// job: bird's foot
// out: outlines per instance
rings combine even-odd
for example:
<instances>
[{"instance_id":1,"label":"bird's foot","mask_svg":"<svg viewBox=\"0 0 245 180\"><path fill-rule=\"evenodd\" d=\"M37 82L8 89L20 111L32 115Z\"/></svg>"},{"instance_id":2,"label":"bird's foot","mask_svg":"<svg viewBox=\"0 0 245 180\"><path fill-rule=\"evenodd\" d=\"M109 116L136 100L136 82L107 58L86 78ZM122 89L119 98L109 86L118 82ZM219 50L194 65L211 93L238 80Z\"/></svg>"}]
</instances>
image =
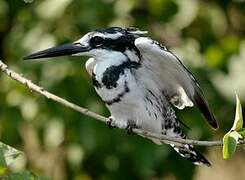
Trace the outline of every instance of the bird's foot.
<instances>
[{"instance_id":1,"label":"bird's foot","mask_svg":"<svg viewBox=\"0 0 245 180\"><path fill-rule=\"evenodd\" d=\"M110 130L111 129L116 128L114 121L115 120L111 117L109 117L107 121L106 122L106 123Z\"/></svg>"},{"instance_id":2,"label":"bird's foot","mask_svg":"<svg viewBox=\"0 0 245 180\"><path fill-rule=\"evenodd\" d=\"M138 128L138 127L134 121L130 120L128 120L127 123L127 125L125 129L126 129L126 133L129 135L130 135L134 134L133 129Z\"/></svg>"}]
</instances>

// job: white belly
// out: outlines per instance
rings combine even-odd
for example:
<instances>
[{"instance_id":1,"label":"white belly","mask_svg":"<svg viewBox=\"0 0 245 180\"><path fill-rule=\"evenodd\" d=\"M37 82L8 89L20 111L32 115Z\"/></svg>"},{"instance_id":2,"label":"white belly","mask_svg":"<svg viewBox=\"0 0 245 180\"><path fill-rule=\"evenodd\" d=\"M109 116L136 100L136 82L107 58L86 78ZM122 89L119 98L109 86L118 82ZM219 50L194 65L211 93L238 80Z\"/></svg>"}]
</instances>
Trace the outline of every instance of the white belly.
<instances>
[{"instance_id":1,"label":"white belly","mask_svg":"<svg viewBox=\"0 0 245 180\"><path fill-rule=\"evenodd\" d=\"M110 111L111 115L116 122L117 126L124 128L126 127L129 120L135 122L137 126L143 129L151 131L157 133L161 133L162 129L163 118L162 106L161 102L157 102L147 91L146 93L145 87L136 80L134 76L128 68L120 77L117 82L117 87L109 89L104 86L95 89L105 103ZM148 96L148 98L145 97Z\"/></svg>"}]
</instances>

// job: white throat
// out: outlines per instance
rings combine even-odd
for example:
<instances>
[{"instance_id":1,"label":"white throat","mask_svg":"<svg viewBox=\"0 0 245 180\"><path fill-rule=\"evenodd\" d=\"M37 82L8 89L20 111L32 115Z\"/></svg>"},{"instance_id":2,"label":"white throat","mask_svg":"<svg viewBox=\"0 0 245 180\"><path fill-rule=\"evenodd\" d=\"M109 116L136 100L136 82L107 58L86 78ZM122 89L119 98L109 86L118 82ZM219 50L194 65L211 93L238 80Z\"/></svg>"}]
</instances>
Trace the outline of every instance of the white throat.
<instances>
[{"instance_id":1,"label":"white throat","mask_svg":"<svg viewBox=\"0 0 245 180\"><path fill-rule=\"evenodd\" d=\"M121 52L113 51L108 52L108 50L103 50L107 52L101 52L95 56L94 56L96 63L95 67L94 68L94 73L95 71L97 75L102 74L108 67L113 66L117 66L128 60L126 56L122 53Z\"/></svg>"}]
</instances>

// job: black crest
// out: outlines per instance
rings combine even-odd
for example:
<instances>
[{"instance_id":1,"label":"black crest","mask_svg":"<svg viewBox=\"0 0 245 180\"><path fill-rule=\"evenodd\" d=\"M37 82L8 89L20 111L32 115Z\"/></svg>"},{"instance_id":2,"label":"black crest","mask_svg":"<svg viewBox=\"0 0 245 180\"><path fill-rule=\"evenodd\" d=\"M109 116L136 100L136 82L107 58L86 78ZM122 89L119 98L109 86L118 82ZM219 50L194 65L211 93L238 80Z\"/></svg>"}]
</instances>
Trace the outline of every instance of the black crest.
<instances>
[{"instance_id":1,"label":"black crest","mask_svg":"<svg viewBox=\"0 0 245 180\"><path fill-rule=\"evenodd\" d=\"M118 27L111 27L107 28L95 30L95 32L106 33L111 34L115 34L119 32L123 34L124 35L131 35L139 37L140 36L144 34L145 34L149 33L146 31L142 31L137 28L133 27L124 28Z\"/></svg>"}]
</instances>

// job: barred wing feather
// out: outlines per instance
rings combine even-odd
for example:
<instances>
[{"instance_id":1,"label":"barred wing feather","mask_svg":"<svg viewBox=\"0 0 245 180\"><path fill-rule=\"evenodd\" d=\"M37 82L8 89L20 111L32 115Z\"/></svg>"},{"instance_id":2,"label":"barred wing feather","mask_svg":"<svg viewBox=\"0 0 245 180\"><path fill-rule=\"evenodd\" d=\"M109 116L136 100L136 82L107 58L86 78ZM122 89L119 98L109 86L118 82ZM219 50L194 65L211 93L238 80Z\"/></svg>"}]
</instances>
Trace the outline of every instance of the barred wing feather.
<instances>
[{"instance_id":1,"label":"barred wing feather","mask_svg":"<svg viewBox=\"0 0 245 180\"><path fill-rule=\"evenodd\" d=\"M210 109L201 89L198 83L194 77L191 73L181 62L176 56L165 47L159 43L149 38L144 37L140 37L135 40L135 45L140 52L141 56L141 60L151 77L158 85L167 99L171 104L179 109L183 109L186 107L196 106L204 116L208 122L213 128L217 128L218 126L214 116Z\"/></svg>"}]
</instances>

